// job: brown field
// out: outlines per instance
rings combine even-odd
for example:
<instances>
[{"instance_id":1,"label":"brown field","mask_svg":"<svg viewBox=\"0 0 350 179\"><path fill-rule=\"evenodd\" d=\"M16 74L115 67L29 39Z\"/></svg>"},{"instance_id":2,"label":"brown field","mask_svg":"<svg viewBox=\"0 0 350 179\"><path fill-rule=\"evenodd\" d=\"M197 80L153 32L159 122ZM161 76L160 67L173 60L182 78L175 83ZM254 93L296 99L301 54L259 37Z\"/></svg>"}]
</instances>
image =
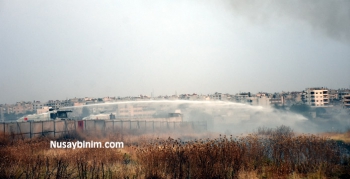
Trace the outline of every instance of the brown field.
<instances>
[{"instance_id":1,"label":"brown field","mask_svg":"<svg viewBox=\"0 0 350 179\"><path fill-rule=\"evenodd\" d=\"M282 126L275 129L260 128L255 134L236 136L227 136L203 133L194 135L165 134L159 135L152 134L144 135L122 134L112 134L105 136L93 134L83 134L71 133L56 140L62 141L89 140L100 141L123 141L126 146L122 149L50 149L49 143L52 139L45 137L33 139L17 139L10 135L0 134L0 178L219 178L350 178L350 168L349 145L322 135L307 135L303 134L297 135L288 127ZM349 140L349 136L345 133L343 141Z\"/></svg>"}]
</instances>

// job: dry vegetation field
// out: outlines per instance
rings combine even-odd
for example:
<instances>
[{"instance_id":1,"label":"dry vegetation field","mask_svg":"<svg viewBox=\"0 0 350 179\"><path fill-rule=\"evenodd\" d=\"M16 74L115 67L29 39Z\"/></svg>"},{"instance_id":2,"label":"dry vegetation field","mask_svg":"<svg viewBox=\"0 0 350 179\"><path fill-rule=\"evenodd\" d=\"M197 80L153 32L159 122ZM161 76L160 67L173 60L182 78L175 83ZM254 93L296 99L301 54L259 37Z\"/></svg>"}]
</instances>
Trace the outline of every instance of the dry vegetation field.
<instances>
[{"instance_id":1,"label":"dry vegetation field","mask_svg":"<svg viewBox=\"0 0 350 179\"><path fill-rule=\"evenodd\" d=\"M216 138L208 134L187 135L171 134L155 135L111 134L98 136L94 134L82 134L72 133L56 140L62 141L89 140L100 141L123 141L126 146L122 149L50 149L49 143L51 139L47 137L32 139L14 139L11 135L0 134L0 178L219 178L350 178L349 145L320 135L295 134L290 128L282 126L275 129L259 128L256 133L247 135L233 136L216 135Z\"/></svg>"}]
</instances>

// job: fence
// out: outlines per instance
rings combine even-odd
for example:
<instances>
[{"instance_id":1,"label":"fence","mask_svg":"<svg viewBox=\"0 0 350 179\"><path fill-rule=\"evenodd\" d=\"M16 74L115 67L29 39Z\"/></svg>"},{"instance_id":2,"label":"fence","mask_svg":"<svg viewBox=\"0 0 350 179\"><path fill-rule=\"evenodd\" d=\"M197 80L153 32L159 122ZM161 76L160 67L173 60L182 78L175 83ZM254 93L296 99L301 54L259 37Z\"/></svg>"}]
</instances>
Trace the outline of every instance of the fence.
<instances>
[{"instance_id":1,"label":"fence","mask_svg":"<svg viewBox=\"0 0 350 179\"><path fill-rule=\"evenodd\" d=\"M188 130L201 131L207 131L207 125L206 121L177 122L167 121L131 121L109 120L65 120L57 121L51 120L53 121L40 121L20 122L0 123L0 132L1 132L13 135L20 136L23 138L31 138L41 136L47 136L58 137L71 131L84 131L91 132L89 131L100 132L118 132L122 133L127 132L133 132L144 133L164 131L177 131L175 130L184 131Z\"/></svg>"}]
</instances>

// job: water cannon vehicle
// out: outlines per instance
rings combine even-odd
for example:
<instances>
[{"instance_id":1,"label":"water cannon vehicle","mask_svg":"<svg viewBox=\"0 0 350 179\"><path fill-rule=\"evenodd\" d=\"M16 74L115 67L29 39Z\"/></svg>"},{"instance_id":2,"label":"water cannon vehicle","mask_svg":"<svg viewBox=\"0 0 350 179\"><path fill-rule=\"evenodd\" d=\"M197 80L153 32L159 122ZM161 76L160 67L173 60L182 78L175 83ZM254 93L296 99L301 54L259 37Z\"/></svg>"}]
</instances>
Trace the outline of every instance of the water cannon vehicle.
<instances>
[{"instance_id":1,"label":"water cannon vehicle","mask_svg":"<svg viewBox=\"0 0 350 179\"><path fill-rule=\"evenodd\" d=\"M18 119L17 122L35 121L40 121L57 120L70 120L68 116L68 113L73 111L69 110L58 110L58 107L57 109L49 108L49 111L45 113L40 114L36 114L24 116Z\"/></svg>"}]
</instances>

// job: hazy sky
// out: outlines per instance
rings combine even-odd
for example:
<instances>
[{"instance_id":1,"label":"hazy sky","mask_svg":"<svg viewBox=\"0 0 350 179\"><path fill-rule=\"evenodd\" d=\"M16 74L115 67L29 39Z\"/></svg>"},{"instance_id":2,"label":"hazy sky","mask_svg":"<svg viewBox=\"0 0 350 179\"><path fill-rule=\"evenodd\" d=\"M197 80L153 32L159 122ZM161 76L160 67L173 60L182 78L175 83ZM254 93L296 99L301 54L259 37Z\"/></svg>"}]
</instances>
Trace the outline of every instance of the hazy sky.
<instances>
[{"instance_id":1,"label":"hazy sky","mask_svg":"<svg viewBox=\"0 0 350 179\"><path fill-rule=\"evenodd\" d=\"M350 88L350 0L278 1L270 0L260 1L215 0L217 1L199 0L119 1L115 0L107 1L70 0L48 1L0 0L0 103L14 103L18 101L25 101L74 98L75 97L92 97L150 95L153 90L156 95L191 93L205 94L219 92L235 94L241 91L257 92L261 91L272 92L302 90L308 87Z\"/></svg>"}]
</instances>

